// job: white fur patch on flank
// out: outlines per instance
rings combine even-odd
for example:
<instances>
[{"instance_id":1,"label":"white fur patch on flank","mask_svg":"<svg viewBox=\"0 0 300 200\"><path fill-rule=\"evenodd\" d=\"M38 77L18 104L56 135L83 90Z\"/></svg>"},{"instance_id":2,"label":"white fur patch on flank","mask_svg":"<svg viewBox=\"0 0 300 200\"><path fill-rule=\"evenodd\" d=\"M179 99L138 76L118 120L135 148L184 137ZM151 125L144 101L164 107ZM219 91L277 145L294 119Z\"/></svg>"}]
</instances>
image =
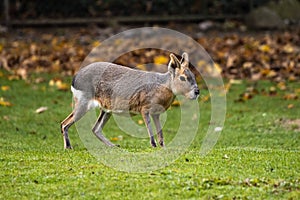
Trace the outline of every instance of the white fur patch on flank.
<instances>
[{"instance_id":1,"label":"white fur patch on flank","mask_svg":"<svg viewBox=\"0 0 300 200\"><path fill-rule=\"evenodd\" d=\"M75 89L72 85L71 88L71 90L73 94L73 95L79 102L81 101L85 101L88 105L88 110L98 107L100 107L99 102L95 100L94 99L90 100L83 99L83 97L84 93L80 90Z\"/></svg>"},{"instance_id":2,"label":"white fur patch on flank","mask_svg":"<svg viewBox=\"0 0 300 200\"><path fill-rule=\"evenodd\" d=\"M88 110L98 107L100 107L99 102L95 100L90 100L88 103Z\"/></svg>"},{"instance_id":3,"label":"white fur patch on flank","mask_svg":"<svg viewBox=\"0 0 300 200\"><path fill-rule=\"evenodd\" d=\"M72 92L74 97L80 101L82 99L83 93L82 91L76 89L72 86L71 85L71 90Z\"/></svg>"}]
</instances>

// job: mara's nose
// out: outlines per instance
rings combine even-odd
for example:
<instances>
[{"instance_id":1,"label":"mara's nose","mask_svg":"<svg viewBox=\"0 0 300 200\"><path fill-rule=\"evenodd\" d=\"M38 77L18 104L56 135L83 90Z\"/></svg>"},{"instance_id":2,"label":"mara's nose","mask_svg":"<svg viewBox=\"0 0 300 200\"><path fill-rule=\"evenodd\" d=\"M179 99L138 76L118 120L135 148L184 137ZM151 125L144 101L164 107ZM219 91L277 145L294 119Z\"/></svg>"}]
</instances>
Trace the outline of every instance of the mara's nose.
<instances>
[{"instance_id":1,"label":"mara's nose","mask_svg":"<svg viewBox=\"0 0 300 200\"><path fill-rule=\"evenodd\" d=\"M195 95L197 95L197 97L200 93L200 91L197 87L194 91Z\"/></svg>"}]
</instances>

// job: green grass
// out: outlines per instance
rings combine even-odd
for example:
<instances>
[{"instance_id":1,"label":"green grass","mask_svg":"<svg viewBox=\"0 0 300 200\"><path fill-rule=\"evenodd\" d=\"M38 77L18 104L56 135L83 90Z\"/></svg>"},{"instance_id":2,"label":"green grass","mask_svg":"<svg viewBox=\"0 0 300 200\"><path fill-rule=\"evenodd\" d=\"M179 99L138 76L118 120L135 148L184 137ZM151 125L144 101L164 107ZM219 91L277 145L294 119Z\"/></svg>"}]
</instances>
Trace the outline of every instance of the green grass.
<instances>
[{"instance_id":1,"label":"green grass","mask_svg":"<svg viewBox=\"0 0 300 200\"><path fill-rule=\"evenodd\" d=\"M49 80L55 75L33 75L29 77L29 83L19 80L9 81L5 73L1 78L0 86L10 85L10 89L6 91L0 91L0 96L11 102L14 106L8 107L0 107L0 170L0 199L200 199L300 199L300 133L296 126L288 127L283 124L283 120L300 118L300 100L283 100L283 95L300 87L300 83L289 83L287 91L279 91L278 96L270 96L259 94L245 102L236 102L247 86L252 83L245 82L239 85L233 85L227 97L227 110L225 127L214 149L204 157L199 154L203 136L208 128L210 116L210 102L200 102L201 116L198 133L190 148L172 164L159 170L143 173L130 173L117 171L100 163L86 150L77 133L75 127L71 128L69 134L74 150L68 151L63 150L63 142L60 130L60 121L64 119L71 110L71 93L60 91L48 85ZM108 138L123 136L123 140L113 141L129 151L136 152L147 152L156 151L150 148L148 139L139 139L128 136L115 126L115 122L111 120L105 129ZM177 107L173 107L169 112L166 124L164 128L166 139L169 142L176 132L176 116L181 110ZM268 89L276 84L264 81L259 81L257 86L258 90ZM36 115L35 110L41 106L48 106L48 111ZM45 82L37 84L31 83L39 76L45 77ZM71 78L60 75L54 77L61 77L66 82L70 82ZM289 104L295 105L291 110L287 108ZM202 90L204 97L208 91ZM138 116L133 119L139 121Z\"/></svg>"}]
</instances>

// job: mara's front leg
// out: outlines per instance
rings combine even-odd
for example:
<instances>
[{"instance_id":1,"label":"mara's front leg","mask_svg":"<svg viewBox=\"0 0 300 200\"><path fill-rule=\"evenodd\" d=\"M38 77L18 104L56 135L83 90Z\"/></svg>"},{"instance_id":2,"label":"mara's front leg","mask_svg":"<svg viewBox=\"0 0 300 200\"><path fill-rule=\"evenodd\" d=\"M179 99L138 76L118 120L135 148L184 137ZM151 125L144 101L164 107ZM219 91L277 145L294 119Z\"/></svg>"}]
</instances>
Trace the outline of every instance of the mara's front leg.
<instances>
[{"instance_id":1,"label":"mara's front leg","mask_svg":"<svg viewBox=\"0 0 300 200\"><path fill-rule=\"evenodd\" d=\"M156 147L157 145L153 135L153 133L151 125L150 116L149 112L142 112L142 116L144 121L147 128L148 133L150 138L150 144L153 146L151 147Z\"/></svg>"},{"instance_id":2,"label":"mara's front leg","mask_svg":"<svg viewBox=\"0 0 300 200\"><path fill-rule=\"evenodd\" d=\"M103 128L105 124L106 124L109 119L111 115L111 113L108 113L102 110L92 130L93 132L96 136L99 139L105 144L111 147L116 146L108 140L102 133Z\"/></svg>"},{"instance_id":3,"label":"mara's front leg","mask_svg":"<svg viewBox=\"0 0 300 200\"><path fill-rule=\"evenodd\" d=\"M152 114L152 118L154 122L156 128L158 139L158 141L161 147L162 146L163 148L164 144L163 134L159 118L160 115L158 114L154 114L153 116Z\"/></svg>"}]
</instances>

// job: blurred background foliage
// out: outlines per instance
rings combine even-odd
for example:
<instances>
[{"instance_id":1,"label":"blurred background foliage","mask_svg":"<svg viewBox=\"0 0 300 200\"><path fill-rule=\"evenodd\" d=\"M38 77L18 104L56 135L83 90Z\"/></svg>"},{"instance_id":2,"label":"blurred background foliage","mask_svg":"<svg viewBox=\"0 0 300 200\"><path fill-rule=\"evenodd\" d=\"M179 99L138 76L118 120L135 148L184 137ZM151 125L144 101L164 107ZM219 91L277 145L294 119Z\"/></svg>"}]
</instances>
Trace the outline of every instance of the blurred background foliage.
<instances>
[{"instance_id":1,"label":"blurred background foliage","mask_svg":"<svg viewBox=\"0 0 300 200\"><path fill-rule=\"evenodd\" d=\"M65 17L100 17L123 16L155 15L242 15L249 12L252 9L270 2L270 0L204 0L146 0L144 1L134 0L57 0L7 0L9 3L9 14L12 19L62 18ZM0 3L0 9L4 10L4 4ZM272 2L278 2L278 0L272 0Z\"/></svg>"}]
</instances>

